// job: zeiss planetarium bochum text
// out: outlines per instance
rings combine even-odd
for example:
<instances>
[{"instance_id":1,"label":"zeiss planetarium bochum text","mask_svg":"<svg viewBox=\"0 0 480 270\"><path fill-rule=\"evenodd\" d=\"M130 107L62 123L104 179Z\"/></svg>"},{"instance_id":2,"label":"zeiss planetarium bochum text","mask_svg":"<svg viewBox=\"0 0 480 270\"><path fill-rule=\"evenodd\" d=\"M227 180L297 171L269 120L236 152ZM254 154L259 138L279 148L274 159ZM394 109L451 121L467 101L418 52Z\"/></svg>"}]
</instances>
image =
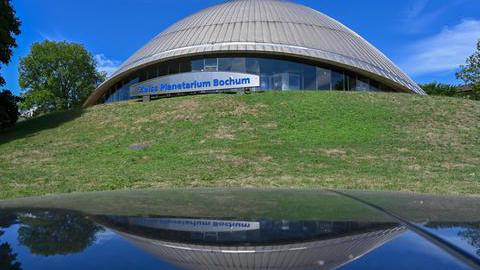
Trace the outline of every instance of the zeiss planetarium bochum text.
<instances>
[{"instance_id":1,"label":"zeiss planetarium bochum text","mask_svg":"<svg viewBox=\"0 0 480 270\"><path fill-rule=\"evenodd\" d=\"M233 0L207 8L178 22L159 34L124 62L118 70L95 90L85 103L86 106L138 98L191 93L201 93L218 92L231 89L249 89L253 91L276 91L319 90L406 92L425 95L424 91L381 52L360 36L337 21L311 8L288 1L280 0Z\"/></svg>"}]
</instances>

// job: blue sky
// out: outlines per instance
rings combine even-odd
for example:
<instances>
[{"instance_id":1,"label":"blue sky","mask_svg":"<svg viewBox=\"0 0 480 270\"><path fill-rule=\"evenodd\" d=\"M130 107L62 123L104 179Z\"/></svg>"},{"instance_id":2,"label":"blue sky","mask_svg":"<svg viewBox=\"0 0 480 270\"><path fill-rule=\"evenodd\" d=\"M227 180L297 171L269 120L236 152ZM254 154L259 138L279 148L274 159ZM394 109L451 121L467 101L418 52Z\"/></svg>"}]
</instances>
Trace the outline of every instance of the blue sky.
<instances>
[{"instance_id":1,"label":"blue sky","mask_svg":"<svg viewBox=\"0 0 480 270\"><path fill-rule=\"evenodd\" d=\"M361 35L384 53L415 80L422 83L435 80L448 83L457 83L454 75L456 70L474 50L476 40L480 38L480 0L400 0L396 1L370 0L359 1L353 0L328 1L324 0L296 0L295 2L312 7L338 20ZM96 57L100 69L111 72L128 57L157 34L174 22L201 9L224 1L216 0L91 0L11 0L22 23L22 33L17 40L19 46L15 50L11 63L0 71L7 80L6 88L19 94L18 77L18 63L20 58L26 56L32 43L47 39L54 40L65 40L84 44L89 51Z\"/></svg>"}]
</instances>

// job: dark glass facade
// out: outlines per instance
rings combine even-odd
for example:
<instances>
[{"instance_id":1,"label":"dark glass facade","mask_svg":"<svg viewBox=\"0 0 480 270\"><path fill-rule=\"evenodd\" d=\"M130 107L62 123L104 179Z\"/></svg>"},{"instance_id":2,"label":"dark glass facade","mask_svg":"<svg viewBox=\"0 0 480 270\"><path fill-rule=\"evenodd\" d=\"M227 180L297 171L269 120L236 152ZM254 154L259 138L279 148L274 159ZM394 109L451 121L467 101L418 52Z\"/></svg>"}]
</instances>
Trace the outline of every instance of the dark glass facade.
<instances>
[{"instance_id":1,"label":"dark glass facade","mask_svg":"<svg viewBox=\"0 0 480 270\"><path fill-rule=\"evenodd\" d=\"M325 91L329 90L348 91L379 91L392 92L392 89L378 82L355 73L330 66L304 62L298 62L294 60L253 56L220 56L216 57L180 59L159 63L142 69L116 85L109 90L103 99L105 103L130 99L129 94L129 90L130 86L136 83L162 76L188 72L212 72L219 71L255 74L260 76L260 87L252 90L259 91L284 91L307 90Z\"/></svg>"}]
</instances>

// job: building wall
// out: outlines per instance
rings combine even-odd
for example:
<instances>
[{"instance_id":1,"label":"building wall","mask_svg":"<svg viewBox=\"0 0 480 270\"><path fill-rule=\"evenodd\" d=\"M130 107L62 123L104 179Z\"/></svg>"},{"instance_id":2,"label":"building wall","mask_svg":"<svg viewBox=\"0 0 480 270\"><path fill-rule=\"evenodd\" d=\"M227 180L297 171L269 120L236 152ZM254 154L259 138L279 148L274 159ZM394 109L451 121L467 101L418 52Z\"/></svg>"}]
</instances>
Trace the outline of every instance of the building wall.
<instances>
[{"instance_id":1,"label":"building wall","mask_svg":"<svg viewBox=\"0 0 480 270\"><path fill-rule=\"evenodd\" d=\"M299 61L295 59L268 58L264 56L246 55L219 55L219 56L204 58L187 58L154 64L136 72L131 76L109 89L103 99L105 103L131 99L129 98L129 88L132 84L163 76L187 72L210 72L221 71L246 73L260 75L260 87L253 90L262 91L282 91L311 90L324 91L328 90L351 91L394 91L393 89L374 80L346 70L318 63Z\"/></svg>"}]
</instances>

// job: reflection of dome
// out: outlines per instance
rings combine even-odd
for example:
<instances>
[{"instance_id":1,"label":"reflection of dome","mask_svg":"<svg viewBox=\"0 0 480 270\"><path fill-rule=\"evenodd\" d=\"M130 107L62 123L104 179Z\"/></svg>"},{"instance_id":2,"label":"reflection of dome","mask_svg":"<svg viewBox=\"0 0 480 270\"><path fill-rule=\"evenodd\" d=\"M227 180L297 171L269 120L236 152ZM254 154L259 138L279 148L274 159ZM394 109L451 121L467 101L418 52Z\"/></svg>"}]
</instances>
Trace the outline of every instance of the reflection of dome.
<instances>
[{"instance_id":1,"label":"reflection of dome","mask_svg":"<svg viewBox=\"0 0 480 270\"><path fill-rule=\"evenodd\" d=\"M317 78L317 84L290 83L297 77L284 80L282 90L307 90L400 91L424 94L423 90L382 53L360 36L337 21L313 9L287 1L271 0L237 0L227 2L205 9L178 22L159 34L124 62L118 70L90 96L85 105L91 105L105 101L116 101L130 98L126 90L132 84L161 76L195 71L196 64L190 60L214 58L215 62L217 57L221 60L241 54L245 57L276 57L296 62L310 61L312 67L329 64L328 70L321 69L306 76L301 75L301 81L309 81L312 76ZM338 69L344 81L355 82L356 87L346 86L335 86L327 88L321 83L327 81L330 85L340 81L320 74ZM268 83L268 78L264 75L268 69L260 66L260 71L254 68L238 69L234 70L246 73L255 73L265 78L264 82ZM245 66L245 58L227 61L224 66ZM221 71L217 64L204 64L198 71L208 70ZM304 72L292 72L293 65L274 74L280 76L285 72L291 75ZM281 62L270 62L264 66L277 64ZM277 90L272 86L267 86L268 90Z\"/></svg>"},{"instance_id":2,"label":"reflection of dome","mask_svg":"<svg viewBox=\"0 0 480 270\"><path fill-rule=\"evenodd\" d=\"M95 217L96 221L111 229L140 248L170 263L186 269L334 269L368 253L394 238L406 229L394 223L365 223L343 222L299 221L259 221L260 226L256 232L233 230L227 236L224 230L217 232L210 230L203 233L194 228L182 226L177 228L169 227L168 231L164 229L165 220L169 220L170 225L173 219L151 218L109 217ZM191 220L207 222L208 220ZM277 234L279 239L274 239Z\"/></svg>"},{"instance_id":3,"label":"reflection of dome","mask_svg":"<svg viewBox=\"0 0 480 270\"><path fill-rule=\"evenodd\" d=\"M391 240L405 229L400 227L390 229L319 241L273 246L237 247L206 246L202 245L181 244L150 239L125 233L117 232L122 236L144 250L159 257L168 262L186 269L304 269L312 268L319 269L334 269L368 253Z\"/></svg>"}]
</instances>

